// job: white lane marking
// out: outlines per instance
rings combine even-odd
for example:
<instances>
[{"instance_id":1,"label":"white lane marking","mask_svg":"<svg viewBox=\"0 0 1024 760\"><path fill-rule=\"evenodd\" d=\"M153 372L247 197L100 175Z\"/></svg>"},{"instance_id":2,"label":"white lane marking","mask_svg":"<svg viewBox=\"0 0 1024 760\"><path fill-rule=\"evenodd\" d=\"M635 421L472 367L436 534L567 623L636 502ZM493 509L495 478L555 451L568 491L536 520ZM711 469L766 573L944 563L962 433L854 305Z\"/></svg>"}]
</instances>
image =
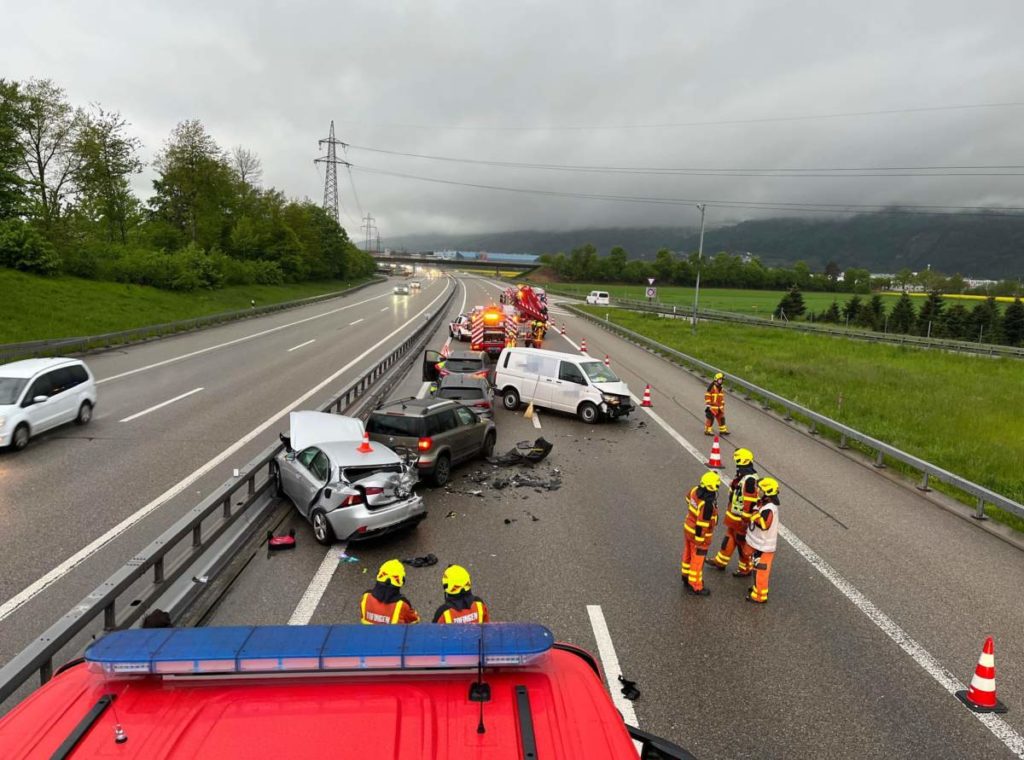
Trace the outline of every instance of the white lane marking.
<instances>
[{"instance_id":1,"label":"white lane marking","mask_svg":"<svg viewBox=\"0 0 1024 760\"><path fill-rule=\"evenodd\" d=\"M433 382L429 381L422 382L422 384L416 395L416 397L421 399L425 397L431 386Z\"/></svg>"},{"instance_id":2,"label":"white lane marking","mask_svg":"<svg viewBox=\"0 0 1024 760\"><path fill-rule=\"evenodd\" d=\"M315 338L292 347L286 351L291 352L311 344L317 340Z\"/></svg>"},{"instance_id":3,"label":"white lane marking","mask_svg":"<svg viewBox=\"0 0 1024 760\"><path fill-rule=\"evenodd\" d=\"M639 725L632 702L625 699L621 692L621 686L618 681L618 677L622 674L617 656L603 612L600 605L587 605L586 609L589 615L600 657L611 697L626 724L639 728ZM638 743L634 743L639 751Z\"/></svg>"},{"instance_id":4,"label":"white lane marking","mask_svg":"<svg viewBox=\"0 0 1024 760\"><path fill-rule=\"evenodd\" d=\"M353 326L360 323L364 321L364 318L361 318L351 322L349 326Z\"/></svg>"},{"instance_id":5,"label":"white lane marking","mask_svg":"<svg viewBox=\"0 0 1024 760\"><path fill-rule=\"evenodd\" d=\"M322 562L299 601L288 621L287 625L307 625L315 612L334 574L340 563L340 553L344 553L348 542L342 542L331 547L327 552Z\"/></svg>"},{"instance_id":6,"label":"white lane marking","mask_svg":"<svg viewBox=\"0 0 1024 760\"><path fill-rule=\"evenodd\" d=\"M538 430L542 429L538 413L536 408L533 413L532 418L533 426Z\"/></svg>"},{"instance_id":7,"label":"white lane marking","mask_svg":"<svg viewBox=\"0 0 1024 760\"><path fill-rule=\"evenodd\" d=\"M21 591L0 605L0 622L5 619L22 606L129 529L212 470L266 430L278 420L322 390L378 348L389 343L393 337L418 320L444 295L443 291L414 316L317 385L259 425L201 467L197 469L143 507L72 555Z\"/></svg>"},{"instance_id":8,"label":"white lane marking","mask_svg":"<svg viewBox=\"0 0 1024 760\"><path fill-rule=\"evenodd\" d=\"M192 390L127 417L120 420L122 423L131 421L167 406L173 403L190 396L203 390L203 387L199 387Z\"/></svg>"},{"instance_id":9,"label":"white lane marking","mask_svg":"<svg viewBox=\"0 0 1024 760\"><path fill-rule=\"evenodd\" d=\"M108 377L96 381L97 385L136 374L199 355L231 346L301 324L322 318L385 297L390 294L383 294L377 296L292 322L264 330L219 344L194 351Z\"/></svg>"}]
</instances>

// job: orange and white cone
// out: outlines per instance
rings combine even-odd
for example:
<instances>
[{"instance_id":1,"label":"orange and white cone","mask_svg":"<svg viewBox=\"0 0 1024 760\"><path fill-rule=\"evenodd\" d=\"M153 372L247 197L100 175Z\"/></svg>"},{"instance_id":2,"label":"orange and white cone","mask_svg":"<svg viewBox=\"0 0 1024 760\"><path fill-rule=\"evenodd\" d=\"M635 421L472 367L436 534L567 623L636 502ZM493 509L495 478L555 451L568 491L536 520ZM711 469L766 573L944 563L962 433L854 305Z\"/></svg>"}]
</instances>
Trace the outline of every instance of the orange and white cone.
<instances>
[{"instance_id":1,"label":"orange and white cone","mask_svg":"<svg viewBox=\"0 0 1024 760\"><path fill-rule=\"evenodd\" d=\"M584 337L581 341L580 347L580 351L585 354L588 352L587 347L586 340Z\"/></svg>"},{"instance_id":2,"label":"orange and white cone","mask_svg":"<svg viewBox=\"0 0 1024 760\"><path fill-rule=\"evenodd\" d=\"M565 335L566 333L566 329L564 321L563 323L560 330L560 335Z\"/></svg>"},{"instance_id":3,"label":"orange and white cone","mask_svg":"<svg viewBox=\"0 0 1024 760\"><path fill-rule=\"evenodd\" d=\"M653 406L651 398L651 387L648 383L645 387L641 402L641 407L651 407Z\"/></svg>"},{"instance_id":4,"label":"orange and white cone","mask_svg":"<svg viewBox=\"0 0 1024 760\"><path fill-rule=\"evenodd\" d=\"M609 356L605 353L604 360L604 364L606 367L610 367L610 360Z\"/></svg>"},{"instance_id":5,"label":"orange and white cone","mask_svg":"<svg viewBox=\"0 0 1024 760\"><path fill-rule=\"evenodd\" d=\"M993 637L989 636L986 640L968 690L956 692L956 696L972 711L980 713L1007 713L1007 708L997 700L995 682L994 649Z\"/></svg>"},{"instance_id":6,"label":"orange and white cone","mask_svg":"<svg viewBox=\"0 0 1024 760\"><path fill-rule=\"evenodd\" d=\"M357 452L364 453L369 453L374 451L370 444L368 432L364 431L363 435L362 442L357 448Z\"/></svg>"},{"instance_id":7,"label":"orange and white cone","mask_svg":"<svg viewBox=\"0 0 1024 760\"><path fill-rule=\"evenodd\" d=\"M721 456L719 436L715 435L714 438L709 458L706 464L709 468L718 469L722 469L723 467Z\"/></svg>"}]
</instances>

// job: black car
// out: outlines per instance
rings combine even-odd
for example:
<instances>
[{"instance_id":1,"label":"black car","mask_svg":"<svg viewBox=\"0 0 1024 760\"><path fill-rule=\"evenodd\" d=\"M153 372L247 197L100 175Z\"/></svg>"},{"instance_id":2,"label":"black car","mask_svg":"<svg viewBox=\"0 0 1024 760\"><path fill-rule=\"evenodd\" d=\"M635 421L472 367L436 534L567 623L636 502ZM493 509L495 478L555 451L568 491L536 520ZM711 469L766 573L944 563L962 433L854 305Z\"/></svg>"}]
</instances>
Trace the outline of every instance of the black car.
<instances>
[{"instance_id":1,"label":"black car","mask_svg":"<svg viewBox=\"0 0 1024 760\"><path fill-rule=\"evenodd\" d=\"M447 357L436 351L429 350L424 352L423 371L423 381L436 381L448 374L469 374L484 378L489 382L493 382L493 364L490 357L486 352L466 350L451 351Z\"/></svg>"},{"instance_id":2,"label":"black car","mask_svg":"<svg viewBox=\"0 0 1024 760\"><path fill-rule=\"evenodd\" d=\"M477 375L460 373L450 373L441 378L432 394L435 398L455 400L469 407L481 417L488 419L493 419L493 410L494 392L493 388L488 380Z\"/></svg>"}]
</instances>

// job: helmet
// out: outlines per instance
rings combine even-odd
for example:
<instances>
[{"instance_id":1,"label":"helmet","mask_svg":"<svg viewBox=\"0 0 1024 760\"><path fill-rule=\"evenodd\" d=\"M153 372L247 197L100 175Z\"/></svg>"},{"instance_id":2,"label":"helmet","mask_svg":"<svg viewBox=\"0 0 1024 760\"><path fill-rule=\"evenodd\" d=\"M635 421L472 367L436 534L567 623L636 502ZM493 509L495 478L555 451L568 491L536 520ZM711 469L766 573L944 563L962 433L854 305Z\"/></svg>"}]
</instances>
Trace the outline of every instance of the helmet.
<instances>
[{"instance_id":1,"label":"helmet","mask_svg":"<svg viewBox=\"0 0 1024 760\"><path fill-rule=\"evenodd\" d=\"M758 480L758 487L765 495L770 497L779 495L779 484L776 479L768 477Z\"/></svg>"},{"instance_id":2,"label":"helmet","mask_svg":"<svg viewBox=\"0 0 1024 760\"><path fill-rule=\"evenodd\" d=\"M749 465L752 464L754 457L753 453L749 449L743 448L739 448L734 453L734 461L739 466Z\"/></svg>"},{"instance_id":3,"label":"helmet","mask_svg":"<svg viewBox=\"0 0 1024 760\"><path fill-rule=\"evenodd\" d=\"M405 567L399 559L391 559L381 565L377 575L377 581L387 582L396 587L403 587L406 575Z\"/></svg>"},{"instance_id":4,"label":"helmet","mask_svg":"<svg viewBox=\"0 0 1024 760\"><path fill-rule=\"evenodd\" d=\"M715 491L721 486L721 478L719 474L709 471L702 476L700 482L700 487L710 491Z\"/></svg>"},{"instance_id":5,"label":"helmet","mask_svg":"<svg viewBox=\"0 0 1024 760\"><path fill-rule=\"evenodd\" d=\"M716 382L720 382L724 380L724 376L723 373L719 372L714 375L714 381Z\"/></svg>"},{"instance_id":6,"label":"helmet","mask_svg":"<svg viewBox=\"0 0 1024 760\"><path fill-rule=\"evenodd\" d=\"M446 568L442 577L442 584L446 594L457 594L471 589L471 579L470 575L466 569L459 565L451 565Z\"/></svg>"}]
</instances>

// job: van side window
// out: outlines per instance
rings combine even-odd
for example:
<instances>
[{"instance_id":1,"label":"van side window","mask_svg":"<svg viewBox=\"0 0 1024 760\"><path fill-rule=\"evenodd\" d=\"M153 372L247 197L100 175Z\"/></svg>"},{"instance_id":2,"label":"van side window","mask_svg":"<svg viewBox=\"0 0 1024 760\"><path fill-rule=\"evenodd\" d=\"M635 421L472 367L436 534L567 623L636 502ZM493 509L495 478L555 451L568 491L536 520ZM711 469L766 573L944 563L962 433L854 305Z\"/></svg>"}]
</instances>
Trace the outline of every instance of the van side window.
<instances>
[{"instance_id":1,"label":"van side window","mask_svg":"<svg viewBox=\"0 0 1024 760\"><path fill-rule=\"evenodd\" d=\"M84 367L80 365L75 365L68 368L74 386L85 382L88 380L88 375Z\"/></svg>"},{"instance_id":2,"label":"van side window","mask_svg":"<svg viewBox=\"0 0 1024 760\"><path fill-rule=\"evenodd\" d=\"M588 385L580 369L575 365L566 361L560 361L559 379L563 381L570 382L582 385Z\"/></svg>"},{"instance_id":3,"label":"van side window","mask_svg":"<svg viewBox=\"0 0 1024 760\"><path fill-rule=\"evenodd\" d=\"M28 406L33 403L33 399L37 396L51 396L53 387L51 373L46 373L35 380L24 398L23 406Z\"/></svg>"},{"instance_id":4,"label":"van side window","mask_svg":"<svg viewBox=\"0 0 1024 760\"><path fill-rule=\"evenodd\" d=\"M69 389L75 385L71 373L70 368L61 368L52 371L49 375L51 379L52 387L52 395L56 395Z\"/></svg>"},{"instance_id":5,"label":"van side window","mask_svg":"<svg viewBox=\"0 0 1024 760\"><path fill-rule=\"evenodd\" d=\"M512 355L512 353L511 352L507 352L504 360L503 367L507 369L509 365L509 361Z\"/></svg>"}]
</instances>

